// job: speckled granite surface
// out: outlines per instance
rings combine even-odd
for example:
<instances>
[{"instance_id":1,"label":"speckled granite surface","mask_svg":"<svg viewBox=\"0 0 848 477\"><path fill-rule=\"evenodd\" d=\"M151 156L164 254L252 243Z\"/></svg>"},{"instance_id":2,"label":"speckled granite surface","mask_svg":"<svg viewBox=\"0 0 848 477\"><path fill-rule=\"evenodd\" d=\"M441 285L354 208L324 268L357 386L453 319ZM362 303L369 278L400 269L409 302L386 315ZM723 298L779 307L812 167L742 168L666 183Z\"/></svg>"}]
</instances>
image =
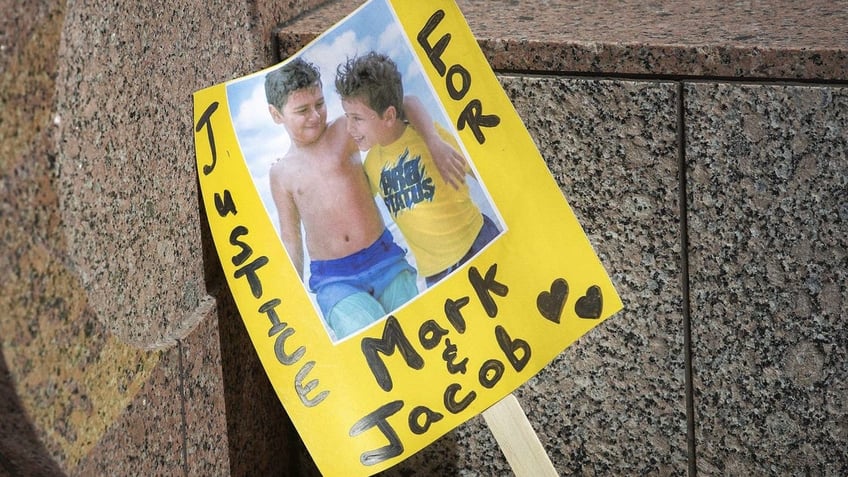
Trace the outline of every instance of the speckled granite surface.
<instances>
[{"instance_id":1,"label":"speckled granite surface","mask_svg":"<svg viewBox=\"0 0 848 477\"><path fill-rule=\"evenodd\" d=\"M593 2L538 2L541 13L527 9L527 2L458 1L491 64L497 71L630 76L648 81L629 83L504 77L504 84L585 226L598 226L608 235L590 235L624 292L625 313L589 334L516 393L559 470L580 475L616 474L701 475L844 475L848 470L843 449L848 445L846 339L841 322L846 315L845 256L846 112L843 84L848 80L846 3L816 2L802 7L791 2L751 2L715 5L692 2L619 3L612 12ZM474 420L424 452L428 457L399 466L397 476L420 468L499 475L505 471L503 457L491 447L467 454L458 451L485 442ZM683 303L681 283L690 284L679 268L680 218L674 147L688 160L692 222L688 230L692 303ZM328 23L338 20L357 2L339 1L279 31L281 56L292 53ZM695 432L687 443L683 311L691 305L695 414L688 418ZM666 162L615 174L615 157L634 161L633 142ZM666 83L668 101L685 104L679 115L645 93L652 78L702 81ZM744 79L817 81L816 87L766 89L727 82ZM629 100L641 106L633 116L666 112L665 120L625 120ZM605 165L597 170L565 167L574 153ZM665 136L665 156L654 150ZM673 131L678 118L685 135ZM604 243L617 245L606 255Z\"/></svg>"},{"instance_id":2,"label":"speckled granite surface","mask_svg":"<svg viewBox=\"0 0 848 477\"><path fill-rule=\"evenodd\" d=\"M522 1L456 0L485 54L495 70L663 76L835 80L848 78L848 1L813 0L806 2L787 0L728 2L687 1L677 2L665 0L650 2L631 0L616 2L546 0ZM361 2L357 0L337 0L283 28L279 34L281 56L286 57L326 28L355 9Z\"/></svg>"},{"instance_id":3,"label":"speckled granite surface","mask_svg":"<svg viewBox=\"0 0 848 477\"><path fill-rule=\"evenodd\" d=\"M846 475L848 468L848 344L848 133L848 88L699 84L686 86L687 154L691 200L690 225L693 337L699 468L706 475Z\"/></svg>"},{"instance_id":4,"label":"speckled granite surface","mask_svg":"<svg viewBox=\"0 0 848 477\"><path fill-rule=\"evenodd\" d=\"M677 84L659 82L595 81L523 77L502 78L506 89L598 253L610 273L626 309L579 340L516 393L560 473L584 475L683 475L687 466L682 301L679 291L680 268L677 137Z\"/></svg>"},{"instance_id":5,"label":"speckled granite surface","mask_svg":"<svg viewBox=\"0 0 848 477\"><path fill-rule=\"evenodd\" d=\"M687 457L682 307L678 281L680 274L676 136L677 88L673 83L651 82L595 81L524 77L501 77L502 83L577 215L612 276L626 309L583 337L515 392L555 467L564 475L686 475ZM472 420L417 456L384 474L393 476L424 469L420 475L511 475L508 464L481 420Z\"/></svg>"},{"instance_id":6,"label":"speckled granite surface","mask_svg":"<svg viewBox=\"0 0 848 477\"><path fill-rule=\"evenodd\" d=\"M191 95L194 91L250 72L269 63L271 18L280 18L286 7L289 15L318 2L314 1L292 1L280 3L254 2L211 4L202 1L188 7L167 3L68 2L55 89L74 93L58 95L53 116L57 138L57 190L69 261L88 293L91 304L108 331L125 342L144 348L172 347L176 339L186 336L213 305L206 295L207 279L196 239L201 233L191 130L193 121ZM125 24L130 19L139 19L136 24Z\"/></svg>"},{"instance_id":7,"label":"speckled granite surface","mask_svg":"<svg viewBox=\"0 0 848 477\"><path fill-rule=\"evenodd\" d=\"M848 444L846 338L846 157L848 2L739 2L718 7L706 2L619 2L613 11L596 2L459 0L460 5L493 66L502 72L545 72L547 77L501 75L503 82L625 299L626 310L585 337L516 393L561 473L683 475L696 462L698 475L765 474L847 475L844 449ZM316 475L268 384L225 289L198 206L191 133L191 91L267 66L274 51L290 52L353 9L357 2L338 0L312 14L298 15L321 0L129 4L0 0L0 63L0 267L10 275L0 286L0 475ZM509 468L482 420L475 418L386 475L509 475ZM695 454L687 452L684 327L681 261L690 259ZM676 150L685 144L689 195L689 254L681 257ZM733 80L810 80L815 86L744 85ZM626 81L573 76L629 75ZM296 17L274 37L276 23Z\"/></svg>"},{"instance_id":8,"label":"speckled granite surface","mask_svg":"<svg viewBox=\"0 0 848 477\"><path fill-rule=\"evenodd\" d=\"M191 133L191 91L266 65L271 51L270 31L284 4L146 4L144 8L100 2L1 2L0 10L0 165L0 265L8 276L0 282L0 471L0 475L177 475L218 475L230 473L230 450L258 433L244 425L229 425L229 415L260 428L255 419L274 424L285 421L281 407L269 404L269 390L253 391L268 411L227 410L224 388L228 366L252 371L262 383L254 355L235 363L231 351L238 347L243 359L244 335L222 352L216 320L238 316L219 312L210 293L223 293L199 214ZM278 449L297 441L281 424L271 433L284 466L292 459ZM289 15L316 2L288 1ZM275 472L281 464L273 461L257 470ZM245 452L232 451L232 456L244 459ZM229 41L220 41L222 31L229 35Z\"/></svg>"},{"instance_id":9,"label":"speckled granite surface","mask_svg":"<svg viewBox=\"0 0 848 477\"><path fill-rule=\"evenodd\" d=\"M212 305L206 296L203 263L196 238L201 234L193 156L191 95L195 90L260 65L253 30L240 28L230 31L228 42L216 41L221 34L216 22L241 24L251 19L247 4L214 17L199 3L193 8L125 2L70 2L67 10L56 89L75 93L58 95L54 119L58 126L57 188L69 262L87 290L92 306L108 331L122 340L140 347L158 348L172 346L177 338L185 336ZM146 20L136 28L120 27L128 17Z\"/></svg>"},{"instance_id":10,"label":"speckled granite surface","mask_svg":"<svg viewBox=\"0 0 848 477\"><path fill-rule=\"evenodd\" d=\"M64 14L63 5L52 2L29 2L21 12L3 4L3 11L16 13L3 16L0 42L0 95L3 113L0 120L0 166L0 234L3 243L0 266L6 274L0 284L0 346L3 368L0 374L0 471L16 475L49 475L75 466L94 446L112 422L130 402L158 362L158 354L130 348L107 334L92 309L78 277L69 269L54 175L56 156L52 111L56 100L55 79L59 65L57 57Z\"/></svg>"}]
</instances>

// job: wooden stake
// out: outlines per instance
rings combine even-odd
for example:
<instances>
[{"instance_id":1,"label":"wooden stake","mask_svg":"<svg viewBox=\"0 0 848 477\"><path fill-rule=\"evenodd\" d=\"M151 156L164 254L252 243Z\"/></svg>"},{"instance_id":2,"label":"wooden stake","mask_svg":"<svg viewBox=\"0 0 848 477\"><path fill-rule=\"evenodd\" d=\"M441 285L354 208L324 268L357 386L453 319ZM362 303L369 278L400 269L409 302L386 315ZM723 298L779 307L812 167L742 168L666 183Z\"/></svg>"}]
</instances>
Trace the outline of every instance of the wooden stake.
<instances>
[{"instance_id":1,"label":"wooden stake","mask_svg":"<svg viewBox=\"0 0 848 477\"><path fill-rule=\"evenodd\" d=\"M558 477L558 474L516 397L511 393L503 399L482 413L487 424L507 459L516 477Z\"/></svg>"}]
</instances>

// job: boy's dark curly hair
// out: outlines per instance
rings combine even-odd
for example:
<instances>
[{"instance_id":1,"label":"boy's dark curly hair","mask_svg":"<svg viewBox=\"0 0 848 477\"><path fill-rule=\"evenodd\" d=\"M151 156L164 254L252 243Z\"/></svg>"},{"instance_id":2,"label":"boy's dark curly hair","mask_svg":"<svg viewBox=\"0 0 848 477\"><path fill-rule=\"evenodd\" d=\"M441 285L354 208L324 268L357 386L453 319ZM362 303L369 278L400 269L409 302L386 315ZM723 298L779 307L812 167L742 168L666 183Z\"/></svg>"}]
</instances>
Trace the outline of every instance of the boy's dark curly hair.
<instances>
[{"instance_id":1,"label":"boy's dark curly hair","mask_svg":"<svg viewBox=\"0 0 848 477\"><path fill-rule=\"evenodd\" d=\"M297 90L313 86L320 86L320 73L314 65L300 58L298 58L277 69L267 74L265 78L265 90L267 102L282 111L291 93Z\"/></svg>"},{"instance_id":2,"label":"boy's dark curly hair","mask_svg":"<svg viewBox=\"0 0 848 477\"><path fill-rule=\"evenodd\" d=\"M335 82L336 90L342 99L358 98L381 116L389 106L394 106L398 112L399 118L403 119L404 115L402 107L404 94L401 76L394 61L384 54L371 52L362 56L351 58L338 66Z\"/></svg>"}]
</instances>

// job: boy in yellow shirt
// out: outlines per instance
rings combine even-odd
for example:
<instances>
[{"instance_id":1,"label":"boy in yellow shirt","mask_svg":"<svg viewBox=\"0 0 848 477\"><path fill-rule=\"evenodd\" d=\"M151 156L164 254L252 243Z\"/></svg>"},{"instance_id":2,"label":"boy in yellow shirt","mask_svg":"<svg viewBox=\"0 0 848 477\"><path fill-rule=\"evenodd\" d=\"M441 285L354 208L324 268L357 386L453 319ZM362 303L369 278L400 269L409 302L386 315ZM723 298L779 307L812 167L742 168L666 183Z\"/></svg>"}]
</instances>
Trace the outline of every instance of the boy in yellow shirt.
<instances>
[{"instance_id":1,"label":"boy in yellow shirt","mask_svg":"<svg viewBox=\"0 0 848 477\"><path fill-rule=\"evenodd\" d=\"M361 151L368 151L364 165L372 191L380 196L404 237L415 257L419 274L424 275L428 288L471 258L500 233L495 223L481 211L471 197L468 186L464 181L450 184L444 180L426 145L429 139L407 122L403 104L404 97L401 76L392 60L385 55L373 52L351 59L338 68L335 84L347 118L347 129ZM458 149L456 141L446 130L436 125L440 138Z\"/></svg>"}]
</instances>

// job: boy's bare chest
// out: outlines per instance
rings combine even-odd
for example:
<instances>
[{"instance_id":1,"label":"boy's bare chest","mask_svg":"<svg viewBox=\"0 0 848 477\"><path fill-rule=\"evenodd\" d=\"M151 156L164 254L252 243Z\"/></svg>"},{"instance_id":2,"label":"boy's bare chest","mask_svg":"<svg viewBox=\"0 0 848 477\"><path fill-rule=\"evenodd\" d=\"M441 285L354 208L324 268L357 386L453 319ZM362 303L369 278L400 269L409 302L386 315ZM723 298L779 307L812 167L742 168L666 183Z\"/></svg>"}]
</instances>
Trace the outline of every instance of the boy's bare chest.
<instances>
[{"instance_id":1,"label":"boy's bare chest","mask_svg":"<svg viewBox=\"0 0 848 477\"><path fill-rule=\"evenodd\" d=\"M323 195L330 191L357 186L360 181L364 176L361 166L348 159L343 159L336 157L313 157L309 160L299 161L293 178L297 177L294 186L298 196Z\"/></svg>"}]
</instances>

